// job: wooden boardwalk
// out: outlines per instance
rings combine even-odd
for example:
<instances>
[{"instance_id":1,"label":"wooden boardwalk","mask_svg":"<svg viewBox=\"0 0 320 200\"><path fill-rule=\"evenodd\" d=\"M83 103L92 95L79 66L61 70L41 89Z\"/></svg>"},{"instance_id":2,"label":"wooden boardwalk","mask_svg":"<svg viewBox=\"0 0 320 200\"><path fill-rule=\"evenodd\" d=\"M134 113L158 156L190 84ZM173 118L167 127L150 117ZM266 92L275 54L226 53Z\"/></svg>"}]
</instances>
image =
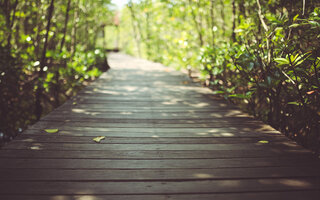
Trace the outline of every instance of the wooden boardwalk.
<instances>
[{"instance_id":1,"label":"wooden boardwalk","mask_svg":"<svg viewBox=\"0 0 320 200\"><path fill-rule=\"evenodd\" d=\"M320 161L313 154L290 141L270 127L249 117L225 102L215 98L210 90L192 82L187 76L158 64L120 54L112 54L109 59L112 69L73 98L42 119L0 150L0 200L7 200L119 200L285 200L320 200ZM59 133L43 133L46 128L59 128ZM92 139L97 136L107 136L101 143L95 143Z\"/></svg>"}]
</instances>

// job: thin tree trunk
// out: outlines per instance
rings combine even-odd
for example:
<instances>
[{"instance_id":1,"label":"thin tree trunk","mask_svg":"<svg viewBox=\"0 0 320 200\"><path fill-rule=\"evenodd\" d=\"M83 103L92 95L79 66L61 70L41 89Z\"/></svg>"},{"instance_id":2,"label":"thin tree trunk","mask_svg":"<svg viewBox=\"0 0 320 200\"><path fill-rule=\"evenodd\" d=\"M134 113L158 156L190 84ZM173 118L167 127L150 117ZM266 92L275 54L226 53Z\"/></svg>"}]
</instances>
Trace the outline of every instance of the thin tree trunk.
<instances>
[{"instance_id":1,"label":"thin tree trunk","mask_svg":"<svg viewBox=\"0 0 320 200\"><path fill-rule=\"evenodd\" d=\"M135 21L137 21L135 15L133 8L133 2L131 1L129 1L130 5L128 5L129 11L130 9L131 17L132 25L135 37L136 43L137 43L138 53L139 57L141 57L141 53L140 40L138 36L137 29L135 25ZM140 35L141 37L141 32Z\"/></svg>"},{"instance_id":2,"label":"thin tree trunk","mask_svg":"<svg viewBox=\"0 0 320 200\"><path fill-rule=\"evenodd\" d=\"M245 18L248 17L246 15L245 0L240 0L239 5L239 10L241 15Z\"/></svg>"},{"instance_id":3,"label":"thin tree trunk","mask_svg":"<svg viewBox=\"0 0 320 200\"><path fill-rule=\"evenodd\" d=\"M232 23L233 21L232 30L232 41L235 42L236 42L235 28L236 26L236 9L235 0L232 0Z\"/></svg>"},{"instance_id":4,"label":"thin tree trunk","mask_svg":"<svg viewBox=\"0 0 320 200\"><path fill-rule=\"evenodd\" d=\"M42 109L41 101L43 93L43 85L41 80L44 74L44 70L43 69L46 63L46 53L48 44L48 40L51 23L52 15L53 17L54 5L54 0L51 0L50 7L49 5L48 12L47 25L46 29L46 33L45 38L44 45L40 62L40 69L39 74L37 87L36 91L35 108L35 114L37 119L39 120L41 116L43 108Z\"/></svg>"},{"instance_id":5,"label":"thin tree trunk","mask_svg":"<svg viewBox=\"0 0 320 200\"><path fill-rule=\"evenodd\" d=\"M118 24L116 27L117 36L116 43L116 49L118 50L119 49L120 39L120 27Z\"/></svg>"},{"instance_id":6,"label":"thin tree trunk","mask_svg":"<svg viewBox=\"0 0 320 200\"><path fill-rule=\"evenodd\" d=\"M76 38L77 30L78 14L78 7L77 7L79 4L79 0L78 0L76 4L75 5L74 9L73 22L73 26L71 36L72 34L71 47L71 53L72 57L73 57L76 51L76 44L77 36Z\"/></svg>"},{"instance_id":7,"label":"thin tree trunk","mask_svg":"<svg viewBox=\"0 0 320 200\"><path fill-rule=\"evenodd\" d=\"M11 6L10 1L5 1L6 4L7 2L6 9L7 7L6 14L6 23L8 31L7 44L7 49L11 50L11 42L12 34L12 30L15 20L16 9L18 4L18 0L16 0L12 7ZM11 11L12 9L12 13L11 15Z\"/></svg>"},{"instance_id":8,"label":"thin tree trunk","mask_svg":"<svg viewBox=\"0 0 320 200\"><path fill-rule=\"evenodd\" d=\"M262 14L262 10L261 5L259 0L256 0L258 8L258 13L260 21L264 29L265 34L266 38L267 48L268 53L267 60L267 65L266 63L267 67L271 62L271 52L270 43L270 39L268 35L269 28L264 20L264 16Z\"/></svg>"},{"instance_id":9,"label":"thin tree trunk","mask_svg":"<svg viewBox=\"0 0 320 200\"><path fill-rule=\"evenodd\" d=\"M71 0L68 0L66 13L64 26L63 33L63 38L61 39L60 48L60 53L62 52L64 45L67 31L67 27L69 20L69 14L70 10Z\"/></svg>"},{"instance_id":10,"label":"thin tree trunk","mask_svg":"<svg viewBox=\"0 0 320 200\"><path fill-rule=\"evenodd\" d=\"M104 61L103 65L104 65L103 71L106 71L110 69L111 68L108 62L107 55L105 54L107 54L106 50L107 46L107 41L105 31L105 24L102 28L104 29L102 30L103 36L103 41L104 57Z\"/></svg>"},{"instance_id":11,"label":"thin tree trunk","mask_svg":"<svg viewBox=\"0 0 320 200\"><path fill-rule=\"evenodd\" d=\"M196 14L193 8L192 7L192 0L189 0L189 5L191 9L192 18L195 24L195 26L197 30L199 41L199 45L202 46L203 46L204 43L203 38L203 37L201 29L202 28L199 22L198 22Z\"/></svg>"},{"instance_id":12,"label":"thin tree trunk","mask_svg":"<svg viewBox=\"0 0 320 200\"><path fill-rule=\"evenodd\" d=\"M225 8L223 0L220 0L221 8L220 14L222 19L222 24L223 36L226 36L226 30L225 15Z\"/></svg>"},{"instance_id":13,"label":"thin tree trunk","mask_svg":"<svg viewBox=\"0 0 320 200\"><path fill-rule=\"evenodd\" d=\"M214 20L215 20L214 17L215 19L214 12L214 6L215 0L211 0L210 3L210 14L211 22L210 26L211 32L212 41L211 43L213 47L215 43L215 38L214 23L215 25Z\"/></svg>"},{"instance_id":14,"label":"thin tree trunk","mask_svg":"<svg viewBox=\"0 0 320 200\"><path fill-rule=\"evenodd\" d=\"M149 13L146 13L146 37L147 51L148 59L152 58L151 57L151 38L150 27L150 23L149 21L150 17Z\"/></svg>"},{"instance_id":15,"label":"thin tree trunk","mask_svg":"<svg viewBox=\"0 0 320 200\"><path fill-rule=\"evenodd\" d=\"M67 4L67 8L65 17L65 21L63 31L63 36L61 40L59 52L61 54L63 50L64 45L66 36L68 23L69 19L69 14L70 10L71 0L68 0ZM60 102L59 98L60 88L59 82L60 76L59 69L60 68L56 67L55 72L55 78L54 95L55 105L56 107L59 106ZM65 65L65 59L63 59L63 65Z\"/></svg>"},{"instance_id":16,"label":"thin tree trunk","mask_svg":"<svg viewBox=\"0 0 320 200\"><path fill-rule=\"evenodd\" d=\"M42 9L41 10L40 9L41 13L39 12L38 11L36 16L37 30L36 36L35 49L35 55L38 56L39 56L40 48L40 43L41 45L40 38L40 33L42 28L41 27L42 23L40 23L40 19L43 13L42 14ZM38 8L39 6L40 8L40 0L37 0L36 4Z\"/></svg>"}]
</instances>

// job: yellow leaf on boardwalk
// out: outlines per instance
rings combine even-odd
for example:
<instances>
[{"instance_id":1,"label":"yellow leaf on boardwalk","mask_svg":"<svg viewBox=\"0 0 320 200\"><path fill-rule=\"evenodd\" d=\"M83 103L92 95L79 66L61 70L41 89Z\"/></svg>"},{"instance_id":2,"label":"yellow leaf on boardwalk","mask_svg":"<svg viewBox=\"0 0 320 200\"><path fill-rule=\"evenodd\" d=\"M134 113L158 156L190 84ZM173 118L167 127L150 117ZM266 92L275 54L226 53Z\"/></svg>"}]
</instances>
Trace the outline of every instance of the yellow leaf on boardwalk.
<instances>
[{"instance_id":1,"label":"yellow leaf on boardwalk","mask_svg":"<svg viewBox=\"0 0 320 200\"><path fill-rule=\"evenodd\" d=\"M56 129L45 129L45 132L50 133L56 133L60 130Z\"/></svg>"},{"instance_id":2,"label":"yellow leaf on boardwalk","mask_svg":"<svg viewBox=\"0 0 320 200\"><path fill-rule=\"evenodd\" d=\"M94 138L93 137L93 141L97 142L95 143L100 143L100 141L105 139L105 136L99 136Z\"/></svg>"}]
</instances>

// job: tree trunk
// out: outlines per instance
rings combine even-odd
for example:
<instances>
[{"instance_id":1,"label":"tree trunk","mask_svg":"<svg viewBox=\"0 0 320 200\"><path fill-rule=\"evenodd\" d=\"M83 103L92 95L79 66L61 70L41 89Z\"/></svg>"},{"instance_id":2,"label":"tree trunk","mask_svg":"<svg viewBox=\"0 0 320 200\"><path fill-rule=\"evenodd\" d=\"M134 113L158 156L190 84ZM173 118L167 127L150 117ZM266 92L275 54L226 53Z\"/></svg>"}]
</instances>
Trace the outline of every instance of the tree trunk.
<instances>
[{"instance_id":1,"label":"tree trunk","mask_svg":"<svg viewBox=\"0 0 320 200\"><path fill-rule=\"evenodd\" d=\"M107 46L107 41L105 31L105 26L102 27L103 31L102 29L103 37L103 41L104 57L104 61L102 70L105 71L109 70L110 68L110 66L108 62L107 55L105 54L107 54L106 50Z\"/></svg>"},{"instance_id":2,"label":"tree trunk","mask_svg":"<svg viewBox=\"0 0 320 200\"><path fill-rule=\"evenodd\" d=\"M63 36L61 40L60 47L60 53L62 52L65 41L67 31L67 27L69 19L69 14L70 10L71 0L68 0L66 13L64 27L63 32Z\"/></svg>"},{"instance_id":3,"label":"tree trunk","mask_svg":"<svg viewBox=\"0 0 320 200\"><path fill-rule=\"evenodd\" d=\"M220 14L222 19L222 24L223 36L226 36L226 30L225 15L225 8L223 0L220 0L221 8Z\"/></svg>"},{"instance_id":4,"label":"tree trunk","mask_svg":"<svg viewBox=\"0 0 320 200\"><path fill-rule=\"evenodd\" d=\"M5 21L7 29L7 31L6 29L8 35L6 39L7 41L6 47L9 51L11 49L11 45L12 31L15 20L16 9L18 4L18 0L16 0L14 4L11 5L11 1L7 1L1 2L1 4L0 6L2 7L1 9L2 11L5 15Z\"/></svg>"},{"instance_id":5,"label":"tree trunk","mask_svg":"<svg viewBox=\"0 0 320 200\"><path fill-rule=\"evenodd\" d=\"M147 54L147 58L150 59L151 59L152 52L151 51L151 40L150 25L150 16L148 12L146 14L146 36L145 40L146 38Z\"/></svg>"},{"instance_id":6,"label":"tree trunk","mask_svg":"<svg viewBox=\"0 0 320 200\"><path fill-rule=\"evenodd\" d=\"M245 0L240 0L239 5L239 11L241 15L245 18L248 17L246 15Z\"/></svg>"},{"instance_id":7,"label":"tree trunk","mask_svg":"<svg viewBox=\"0 0 320 200\"><path fill-rule=\"evenodd\" d=\"M133 2L131 1L129 1L129 3L128 7L130 11L131 15L132 25L135 37L136 42L137 44L138 52L138 56L141 57L141 52L140 41L137 31L138 33L139 32L139 28L138 26L138 32L137 29L135 25L135 21L136 22L138 23L136 19L133 7ZM140 38L141 36L141 31L140 33Z\"/></svg>"},{"instance_id":8,"label":"tree trunk","mask_svg":"<svg viewBox=\"0 0 320 200\"><path fill-rule=\"evenodd\" d=\"M201 48L202 47L204 43L203 38L202 31L202 27L201 22L198 22L196 14L193 8L192 7L192 0L189 0L189 5L191 9L191 12L192 18L195 24L195 26L197 30L199 40L199 44ZM199 5L198 3L198 7L200 7Z\"/></svg>"},{"instance_id":9,"label":"tree trunk","mask_svg":"<svg viewBox=\"0 0 320 200\"><path fill-rule=\"evenodd\" d=\"M40 48L41 41L40 40L40 34L42 27L41 28L42 23L40 23L42 14L43 14L42 9L38 12L37 13L36 18L37 28L35 47L35 55L38 56L39 56ZM41 0L37 0L36 4L38 8L39 7L40 7ZM40 12L41 10L41 14Z\"/></svg>"},{"instance_id":10,"label":"tree trunk","mask_svg":"<svg viewBox=\"0 0 320 200\"><path fill-rule=\"evenodd\" d=\"M215 43L215 32L213 28L214 28L214 23L215 25L214 21L215 21L214 17L215 19L214 12L214 6L215 0L211 0L210 3L210 14L211 22L210 27L211 31L212 43L211 41L212 47Z\"/></svg>"},{"instance_id":11,"label":"tree trunk","mask_svg":"<svg viewBox=\"0 0 320 200\"><path fill-rule=\"evenodd\" d=\"M235 28L236 26L236 9L235 0L232 0L232 24L233 22L232 29L232 41L235 42L236 42Z\"/></svg>"},{"instance_id":12,"label":"tree trunk","mask_svg":"<svg viewBox=\"0 0 320 200\"><path fill-rule=\"evenodd\" d=\"M61 54L63 50L64 45L66 36L68 23L69 19L69 14L70 10L71 0L68 0L67 4L67 8L65 17L65 21L63 31L63 36L61 40L59 52ZM59 67L56 67L55 72L55 78L54 95L55 105L56 107L60 105L59 95L60 91L59 79L60 79ZM63 59L63 63L65 66L65 59Z\"/></svg>"},{"instance_id":13,"label":"tree trunk","mask_svg":"<svg viewBox=\"0 0 320 200\"><path fill-rule=\"evenodd\" d=\"M72 36L71 43L71 53L72 57L73 57L76 51L76 45L77 41L76 43L77 36L76 38L77 30L78 14L78 7L77 7L79 4L79 0L78 0L76 4L75 5L74 9L73 22L73 26L71 36L72 34L71 38Z\"/></svg>"},{"instance_id":14,"label":"tree trunk","mask_svg":"<svg viewBox=\"0 0 320 200\"><path fill-rule=\"evenodd\" d=\"M40 62L40 68L37 86L36 92L35 107L35 113L37 120L39 120L41 116L43 108L42 109L41 101L43 93L43 88L42 79L44 74L44 70L43 69L46 63L46 54L48 42L49 33L51 24L51 21L54 9L54 0L51 0L50 7L49 5L48 12L47 22L46 33L45 38L44 45Z\"/></svg>"}]
</instances>

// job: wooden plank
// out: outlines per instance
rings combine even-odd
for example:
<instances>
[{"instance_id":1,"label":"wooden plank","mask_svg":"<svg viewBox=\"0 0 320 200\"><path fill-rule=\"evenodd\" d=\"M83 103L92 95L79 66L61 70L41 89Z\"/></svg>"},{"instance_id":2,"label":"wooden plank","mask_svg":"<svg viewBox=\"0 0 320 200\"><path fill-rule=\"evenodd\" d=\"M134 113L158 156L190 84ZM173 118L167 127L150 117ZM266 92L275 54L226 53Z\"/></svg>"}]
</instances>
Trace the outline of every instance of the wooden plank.
<instances>
[{"instance_id":1,"label":"wooden plank","mask_svg":"<svg viewBox=\"0 0 320 200\"><path fill-rule=\"evenodd\" d=\"M179 110L183 110L188 111L186 110L200 109L213 110L218 109L216 110L223 109L227 110L230 109L235 109L234 107L232 108L227 107L222 109L219 104L218 104L214 106L210 106L205 103L203 104L197 103L186 105L170 105L169 102L165 104L144 104L146 103L134 104L129 103L123 104L119 104L111 102L109 103L96 103L98 102L92 103L86 103L82 102L74 106L72 102L68 102L62 106L67 107L80 108L97 109L101 109L105 108L109 106L119 109L120 108L132 108L139 109L143 107L146 107L150 109L157 110L170 109Z\"/></svg>"},{"instance_id":2,"label":"wooden plank","mask_svg":"<svg viewBox=\"0 0 320 200\"><path fill-rule=\"evenodd\" d=\"M250 137L273 136L279 136L283 137L280 132L270 128L269 126L263 127L257 129L247 128L224 127L214 128L182 128L158 128L128 127L91 127L89 126L85 127L63 126L65 122L61 122L55 126L48 123L41 126L45 126L45 128L36 126L32 126L27 130L22 133L25 134L45 134L44 129L47 128L59 128L57 135L61 134L62 135L86 136L106 134L110 136L121 137L128 137L126 136L135 137L199 137Z\"/></svg>"},{"instance_id":3,"label":"wooden plank","mask_svg":"<svg viewBox=\"0 0 320 200\"><path fill-rule=\"evenodd\" d=\"M66 150L64 151L81 149L86 150L114 150L112 151L121 150L195 150L203 150L201 151L210 150L253 150L251 151L260 150L264 150L268 149L277 150L290 150L300 148L302 148L297 145L288 143L284 143L265 144L261 143L229 144L176 144L159 144L155 143L151 144L114 144L108 143L108 138L107 138L98 144L91 140L92 144L66 143L39 143L35 142L27 143L15 143L6 145L3 149L20 149L43 150Z\"/></svg>"},{"instance_id":4,"label":"wooden plank","mask_svg":"<svg viewBox=\"0 0 320 200\"><path fill-rule=\"evenodd\" d=\"M320 178L320 174L319 170L313 167L303 166L305 167L297 167L293 166L291 167L279 167L257 168L236 168L214 169L180 169L158 170L150 170L146 169L138 170L119 170L115 169L111 170L106 170L68 169L0 169L0 182L15 181L110 181L173 181L182 180L186 181L207 180L239 179L252 179L275 178L290 178L307 177Z\"/></svg>"},{"instance_id":5,"label":"wooden plank","mask_svg":"<svg viewBox=\"0 0 320 200\"><path fill-rule=\"evenodd\" d=\"M125 106L106 107L100 104L95 105L91 104L82 104L76 102L76 105L72 102L66 102L66 103L54 110L53 112L58 111L69 111L69 112L73 109L83 109L89 111L91 110L96 111L103 111L101 112L110 111L132 111L139 112L139 111L143 112L148 111L159 112L163 111L170 112L204 112L209 113L209 112L213 113L234 112L236 111L235 108L228 108L230 107L216 109L200 108L202 107L196 108L192 108L186 109L186 107L171 107L169 108L165 106L145 106L139 107L129 106L123 107Z\"/></svg>"},{"instance_id":6,"label":"wooden plank","mask_svg":"<svg viewBox=\"0 0 320 200\"><path fill-rule=\"evenodd\" d=\"M279 137L284 137L279 132L274 130L268 131L251 130L245 129L237 130L230 128L187 128L189 129L181 128L176 128L172 129L164 128L110 128L84 127L69 127L71 126L63 127L51 126L51 128L59 128L59 132L55 135L63 136L67 135L72 136L96 136L119 137L151 137L155 138L168 137L176 137L183 138L181 137L196 138L202 137L205 138L217 138L226 137L228 138L235 137L239 138L244 137L251 137L255 138L260 137L266 137L270 136ZM30 127L29 129L22 133L28 135L30 134L35 135L49 135L42 129L35 129L34 127ZM46 127L50 129L50 126Z\"/></svg>"},{"instance_id":7,"label":"wooden plank","mask_svg":"<svg viewBox=\"0 0 320 200\"><path fill-rule=\"evenodd\" d=\"M64 194L68 195L81 194L86 195L99 194L103 195L110 194L118 194L120 195L127 194L199 194L237 192L250 192L287 191L308 190L319 191L320 189L318 184L318 180L310 178L296 178L292 179L256 179L222 180L200 181L156 182L75 182L27 182L29 183L16 181L4 182L0 182L0 194L28 194L26 195L43 194L47 195Z\"/></svg>"},{"instance_id":8,"label":"wooden plank","mask_svg":"<svg viewBox=\"0 0 320 200\"><path fill-rule=\"evenodd\" d=\"M41 120L41 122L48 121L53 122L58 122L68 120L68 122L85 122L89 124L102 123L106 123L111 124L116 123L135 124L139 123L158 124L212 124L216 123L225 124L231 124L239 125L237 124L246 125L254 123L254 126L263 125L260 121L257 121L247 117L223 117L225 118L219 117L205 118L199 119L195 117L191 118L180 119L174 118L170 119L165 116L161 117L162 116L156 116L155 118L151 118L152 114L145 114L143 118L139 119L135 119L123 117L119 118L106 117L99 117L87 114L78 114L78 117L75 116L71 117L57 117L49 116Z\"/></svg>"},{"instance_id":9,"label":"wooden plank","mask_svg":"<svg viewBox=\"0 0 320 200\"><path fill-rule=\"evenodd\" d=\"M155 120L159 122L162 120L178 120L176 121L198 120L202 119L202 121L206 120L210 122L221 119L237 120L233 118L238 116L239 120L238 123L247 119L245 115L241 114L231 114L209 113L180 113L166 112L144 113L140 113L128 111L110 112L89 111L84 109L73 109L73 111L57 112L46 116L41 119L44 120L52 120L57 121L62 120L71 119L75 121L83 121L87 120L89 121L92 119L104 121L112 119L116 120L117 119L128 119L133 120L142 119L140 120L150 119ZM175 121L171 121L170 123L177 122ZM260 123L262 122L257 122Z\"/></svg>"},{"instance_id":10,"label":"wooden plank","mask_svg":"<svg viewBox=\"0 0 320 200\"><path fill-rule=\"evenodd\" d=\"M103 127L116 128L227 128L231 126L237 128L241 129L256 130L261 128L268 130L274 130L270 127L266 126L262 124L258 124L254 122L239 123L225 122L226 121L216 122L214 121L210 123L173 123L174 124L169 123L165 124L165 123L160 124L158 123L151 123L143 122L143 119L139 122L133 123L119 123L113 122L115 123L99 122L89 122L85 123L80 121L74 121L71 119L67 120L57 121L42 121L33 125L33 128L42 129L50 128L60 126L58 127L64 128L68 126L71 127L98 127L105 128Z\"/></svg>"},{"instance_id":11,"label":"wooden plank","mask_svg":"<svg viewBox=\"0 0 320 200\"><path fill-rule=\"evenodd\" d=\"M320 163L318 160L307 158L284 158L280 157L272 158L243 158L221 159L162 159L159 156L158 160L133 160L125 159L127 160L113 159L105 159L102 157L99 159L92 159L88 160L84 159L39 159L35 158L21 159L11 159L3 158L1 159L0 168L5 169L23 168L40 169L53 169L57 168L66 169L204 169L227 168L237 168L260 167L273 167L296 166L303 166L312 165L316 168L320 168Z\"/></svg>"},{"instance_id":12,"label":"wooden plank","mask_svg":"<svg viewBox=\"0 0 320 200\"><path fill-rule=\"evenodd\" d=\"M234 193L206 194L179 194L145 195L147 194L141 195L37 195L33 194L29 195L4 195L3 198L7 200L49 200L47 199L54 200L113 200L140 200L144 199L151 200L213 200L247 200L251 199L268 200L282 200L286 199L295 200L318 200L320 195L320 191L309 191L304 190L300 191L296 191L274 192L266 192Z\"/></svg>"},{"instance_id":13,"label":"wooden plank","mask_svg":"<svg viewBox=\"0 0 320 200\"><path fill-rule=\"evenodd\" d=\"M293 145L296 144L285 137L262 136L252 137L210 137L206 138L200 137L147 137L115 137L111 136L101 141L101 143L116 144L230 144L253 143L258 143L258 145L260 141L266 141L272 144L278 142L282 142L289 145ZM29 143L33 142L42 143L80 143L84 144L89 143L93 143L93 137L87 136L64 136L60 135L50 134L30 135L22 134L15 138L15 142L24 142Z\"/></svg>"},{"instance_id":14,"label":"wooden plank","mask_svg":"<svg viewBox=\"0 0 320 200\"><path fill-rule=\"evenodd\" d=\"M71 150L67 151L59 150L28 150L24 149L20 150L14 149L4 149L0 151L0 158L10 158L14 159L19 158L33 158L66 159L70 158L71 159L128 159L153 159L157 160L162 159L209 159L232 158L256 158L277 157L279 158L288 157L300 159L300 158L311 159L315 159L316 156L312 154L306 150L299 150L295 149L291 150L276 150L272 149L256 150L255 151L249 150L207 150L203 151L187 150L180 151L178 150L157 150L153 151L149 150L138 151L126 150L116 150L114 151L110 150L106 151L90 150Z\"/></svg>"},{"instance_id":15,"label":"wooden plank","mask_svg":"<svg viewBox=\"0 0 320 200\"><path fill-rule=\"evenodd\" d=\"M145 107L137 109L133 109L129 107L121 108L109 108L93 109L87 108L83 109L70 107L72 108L63 109L60 107L46 116L56 116L60 114L71 116L85 113L86 112L92 112L92 115L102 115L100 116L110 117L110 115L118 114L125 115L142 115L142 116L151 112L154 116L161 115L175 116L181 118L191 116L205 116L205 118L216 117L233 117L240 116L238 117L248 116L248 115L237 110L218 110L214 112L206 109L200 110L178 110L168 109L158 110L154 110L150 108Z\"/></svg>"}]
</instances>

